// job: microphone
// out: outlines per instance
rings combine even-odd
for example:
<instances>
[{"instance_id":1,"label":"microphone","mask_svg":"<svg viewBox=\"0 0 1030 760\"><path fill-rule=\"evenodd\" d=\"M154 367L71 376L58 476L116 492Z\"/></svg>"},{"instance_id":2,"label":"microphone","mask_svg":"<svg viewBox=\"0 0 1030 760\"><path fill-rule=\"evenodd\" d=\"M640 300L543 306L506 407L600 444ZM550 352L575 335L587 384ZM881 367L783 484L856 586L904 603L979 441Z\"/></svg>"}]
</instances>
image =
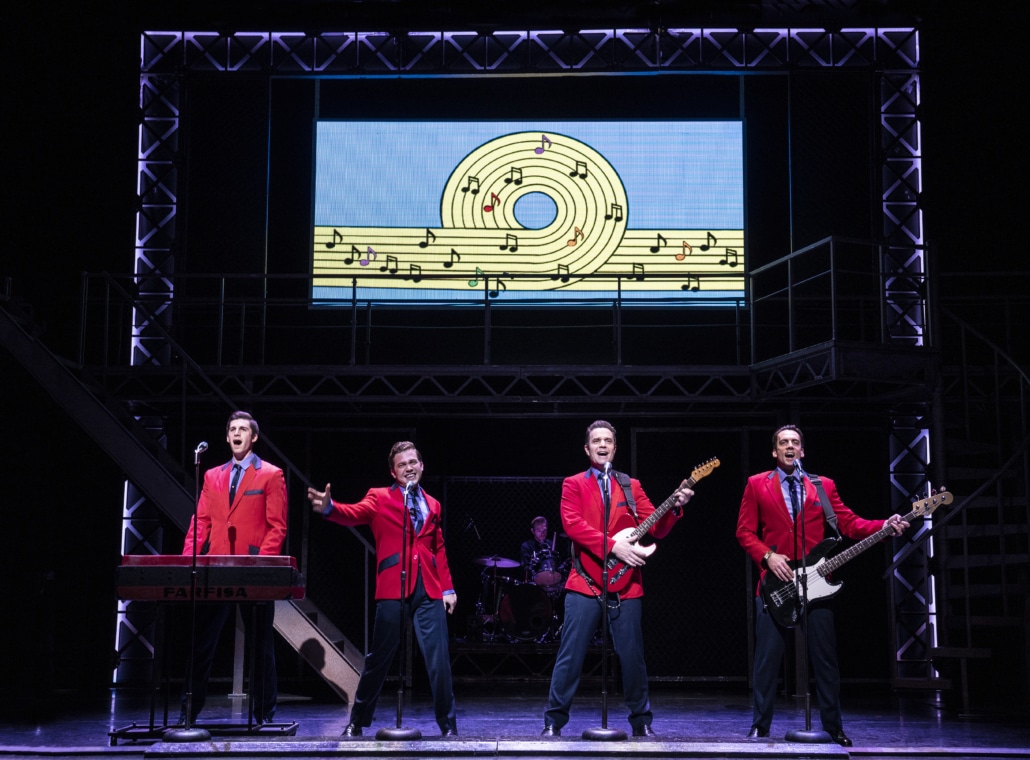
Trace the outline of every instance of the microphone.
<instances>
[{"instance_id":1,"label":"microphone","mask_svg":"<svg viewBox=\"0 0 1030 760\"><path fill-rule=\"evenodd\" d=\"M208 443L205 441L201 441L197 446L195 450L195 454L199 454L202 453L208 449Z\"/></svg>"},{"instance_id":2,"label":"microphone","mask_svg":"<svg viewBox=\"0 0 1030 760\"><path fill-rule=\"evenodd\" d=\"M606 478L610 478L612 468L611 461L606 461L604 467L603 473Z\"/></svg>"},{"instance_id":3,"label":"microphone","mask_svg":"<svg viewBox=\"0 0 1030 760\"><path fill-rule=\"evenodd\" d=\"M801 463L801 459L796 457L793 461L796 473L799 479L806 477L807 475L803 468Z\"/></svg>"},{"instance_id":4,"label":"microphone","mask_svg":"<svg viewBox=\"0 0 1030 760\"><path fill-rule=\"evenodd\" d=\"M410 479L405 485L404 490L406 496L410 496L413 490L416 486L416 482Z\"/></svg>"}]
</instances>

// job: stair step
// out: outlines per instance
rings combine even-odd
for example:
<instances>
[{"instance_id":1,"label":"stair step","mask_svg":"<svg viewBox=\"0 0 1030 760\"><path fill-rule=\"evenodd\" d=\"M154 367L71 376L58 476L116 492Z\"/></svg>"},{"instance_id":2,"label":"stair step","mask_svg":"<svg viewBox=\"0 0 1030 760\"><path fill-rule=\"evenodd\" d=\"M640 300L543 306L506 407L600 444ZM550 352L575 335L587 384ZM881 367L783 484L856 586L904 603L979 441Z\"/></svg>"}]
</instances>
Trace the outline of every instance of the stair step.
<instances>
[{"instance_id":1,"label":"stair step","mask_svg":"<svg viewBox=\"0 0 1030 760\"><path fill-rule=\"evenodd\" d=\"M952 659L985 659L990 658L992 653L990 649L986 648L966 647L945 647L932 647L930 651L931 659L937 658Z\"/></svg>"},{"instance_id":2,"label":"stair step","mask_svg":"<svg viewBox=\"0 0 1030 760\"><path fill-rule=\"evenodd\" d=\"M894 688L902 689L923 690L950 690L952 687L952 680L945 678L936 678L927 677L923 678L895 678L892 684Z\"/></svg>"}]
</instances>

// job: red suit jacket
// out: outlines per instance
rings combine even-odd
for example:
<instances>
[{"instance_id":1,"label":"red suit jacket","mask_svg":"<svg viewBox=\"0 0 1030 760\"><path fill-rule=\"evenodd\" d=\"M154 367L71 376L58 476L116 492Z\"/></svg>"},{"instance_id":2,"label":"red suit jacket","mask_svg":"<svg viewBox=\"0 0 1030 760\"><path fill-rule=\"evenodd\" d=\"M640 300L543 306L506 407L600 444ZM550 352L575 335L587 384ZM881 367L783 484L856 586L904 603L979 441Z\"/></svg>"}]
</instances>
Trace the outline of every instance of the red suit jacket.
<instances>
[{"instance_id":1,"label":"red suit jacket","mask_svg":"<svg viewBox=\"0 0 1030 760\"><path fill-rule=\"evenodd\" d=\"M590 469L584 473L566 478L563 483L561 506L561 516L563 527L575 546L576 553L587 552L599 562L603 561L600 551L604 538L603 531L604 505L596 475ZM637 520L632 517L623 489L613 476L611 484L611 508L605 556L610 553L615 543L612 537L621 529L634 527L653 513L655 509L636 478L630 479L632 493L636 504ZM592 590L574 564L566 584L565 589L591 595L601 592L597 583ZM679 510L670 510L650 530L648 534L660 539L667 535L680 517L673 513ZM640 568L630 569L631 577L629 584L621 594L621 598L635 598L644 596Z\"/></svg>"},{"instance_id":2,"label":"red suit jacket","mask_svg":"<svg viewBox=\"0 0 1030 760\"><path fill-rule=\"evenodd\" d=\"M741 502L736 533L738 542L760 567L765 553L772 550L793 560L800 558L794 556L794 534L795 524L785 500L777 470L772 470L749 477ZM879 531L883 526L883 520L868 520L860 517L844 505L838 494L834 481L826 477L821 477L822 484L837 519L841 534L853 539L862 539ZM806 476L803 481L805 489L803 508L805 542L804 555L808 554L825 536L825 514L816 488Z\"/></svg>"},{"instance_id":3,"label":"red suit jacket","mask_svg":"<svg viewBox=\"0 0 1030 760\"><path fill-rule=\"evenodd\" d=\"M353 504L345 504L333 501L331 506L324 514L327 519L346 526L369 525L373 533L377 557L376 599L400 599L400 577L403 530L408 530L408 569L406 575L406 597L413 593L420 568L426 592L431 599L441 599L444 591L450 591L454 588L446 556L441 526L441 505L438 501L422 490L429 513L412 545L412 525L404 500L404 491L395 484L388 487L370 489L362 500Z\"/></svg>"},{"instance_id":4,"label":"red suit jacket","mask_svg":"<svg viewBox=\"0 0 1030 760\"><path fill-rule=\"evenodd\" d=\"M287 494L282 470L255 456L238 483L233 504L229 505L229 492L232 461L207 471L198 504L197 521L197 554L226 555L280 555L287 530ZM194 527L191 519L182 554L192 556Z\"/></svg>"}]
</instances>

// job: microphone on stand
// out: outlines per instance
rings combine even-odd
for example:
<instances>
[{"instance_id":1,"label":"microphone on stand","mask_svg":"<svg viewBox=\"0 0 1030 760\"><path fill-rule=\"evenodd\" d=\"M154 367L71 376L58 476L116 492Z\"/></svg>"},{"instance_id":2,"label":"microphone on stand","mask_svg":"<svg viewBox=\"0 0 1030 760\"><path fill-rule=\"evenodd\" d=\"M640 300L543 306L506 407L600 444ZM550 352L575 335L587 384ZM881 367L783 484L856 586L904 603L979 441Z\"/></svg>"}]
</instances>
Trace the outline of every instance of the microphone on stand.
<instances>
[{"instance_id":1,"label":"microphone on stand","mask_svg":"<svg viewBox=\"0 0 1030 760\"><path fill-rule=\"evenodd\" d=\"M803 468L801 462L801 458L795 458L794 463L795 470L799 480L804 478L808 475Z\"/></svg>"},{"instance_id":2,"label":"microphone on stand","mask_svg":"<svg viewBox=\"0 0 1030 760\"><path fill-rule=\"evenodd\" d=\"M208 443L205 441L201 441L197 446L194 451L194 465L199 464L200 454L208 449Z\"/></svg>"}]
</instances>

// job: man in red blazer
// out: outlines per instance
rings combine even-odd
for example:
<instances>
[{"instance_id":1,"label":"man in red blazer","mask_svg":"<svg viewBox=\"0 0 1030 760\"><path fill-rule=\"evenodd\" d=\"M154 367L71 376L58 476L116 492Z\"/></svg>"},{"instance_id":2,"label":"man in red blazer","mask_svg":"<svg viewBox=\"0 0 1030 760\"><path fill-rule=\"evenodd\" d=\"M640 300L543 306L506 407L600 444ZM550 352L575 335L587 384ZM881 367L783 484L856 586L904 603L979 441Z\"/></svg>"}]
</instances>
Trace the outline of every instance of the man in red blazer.
<instances>
[{"instance_id":1,"label":"man in red blazer","mask_svg":"<svg viewBox=\"0 0 1030 760\"><path fill-rule=\"evenodd\" d=\"M287 493L282 470L260 459L252 450L260 434L258 424L248 412L238 411L231 414L226 427L226 439L232 453L232 460L206 471L197 509L196 525L192 520L184 542L183 555L265 555L281 555L287 529ZM257 670L259 683L250 685L254 693L255 718L258 723L271 722L276 708L277 684L274 650L274 601L239 605L248 636L256 636L256 651L260 652L261 665ZM192 724L206 701L207 684L221 631L235 604L205 603L197 606L196 644L192 674ZM186 723L187 690L184 685L180 723ZM256 617L257 631L251 630Z\"/></svg>"},{"instance_id":2,"label":"man in red blazer","mask_svg":"<svg viewBox=\"0 0 1030 760\"><path fill-rule=\"evenodd\" d=\"M369 525L373 533L378 564L375 596L377 601L371 649L366 657L348 723L342 736L360 736L372 722L378 698L400 642L402 623L401 568L406 565L403 614L412 614L418 643L424 656L434 700L436 721L443 737L457 736L456 717L449 653L446 615L453 612L457 601L447 560L441 527L442 517L441 503L420 488L424 466L421 456L413 443L405 441L393 444L388 459L389 469L394 482L388 487L370 489L362 500L352 505L332 501L329 483L323 492L308 488L308 497L315 511L330 520L346 526Z\"/></svg>"},{"instance_id":3,"label":"man in red blazer","mask_svg":"<svg viewBox=\"0 0 1030 760\"><path fill-rule=\"evenodd\" d=\"M776 469L749 476L740 507L736 535L739 543L760 567L762 576L769 571L785 582L792 582L795 574L790 561L806 556L825 538L826 518L817 488L799 467L804 455L804 437L799 427L786 424L774 433L772 439ZM852 746L852 742L843 731L840 702L840 682L832 605L830 599L810 605L806 612L806 630L823 730L841 746ZM753 683L753 723L748 739L768 737L774 711L777 679L784 651L786 630L772 618L759 593L756 597L756 636ZM889 525L898 536L910 525L895 514L885 520L862 519L844 505L832 480L822 476L822 484L838 523L839 533L853 539L864 539ZM795 513L798 509L803 516L805 544L796 558L795 535Z\"/></svg>"},{"instance_id":4,"label":"man in red blazer","mask_svg":"<svg viewBox=\"0 0 1030 760\"><path fill-rule=\"evenodd\" d=\"M615 430L610 423L599 420L588 425L584 449L590 463L588 470L563 481L561 508L562 525L574 545L574 561L566 585L565 614L560 645L552 673L547 710L544 714L543 736L558 736L569 720L571 705L577 689L587 651L602 620L600 567L611 554L627 567L628 578L618 593L608 593L608 621L612 642L621 666L624 696L633 737L653 736L641 623L643 589L640 570L654 548L641 546L624 536L616 539L616 534L627 528L633 529L656 510L637 480L615 474L610 467L616 451ZM648 532L655 538L665 537L682 515L682 507L693 495L693 491L685 487L677 493L677 507L663 515ZM603 489L608 486L610 508L606 537ZM621 484L620 480L629 483L636 514Z\"/></svg>"}]
</instances>

